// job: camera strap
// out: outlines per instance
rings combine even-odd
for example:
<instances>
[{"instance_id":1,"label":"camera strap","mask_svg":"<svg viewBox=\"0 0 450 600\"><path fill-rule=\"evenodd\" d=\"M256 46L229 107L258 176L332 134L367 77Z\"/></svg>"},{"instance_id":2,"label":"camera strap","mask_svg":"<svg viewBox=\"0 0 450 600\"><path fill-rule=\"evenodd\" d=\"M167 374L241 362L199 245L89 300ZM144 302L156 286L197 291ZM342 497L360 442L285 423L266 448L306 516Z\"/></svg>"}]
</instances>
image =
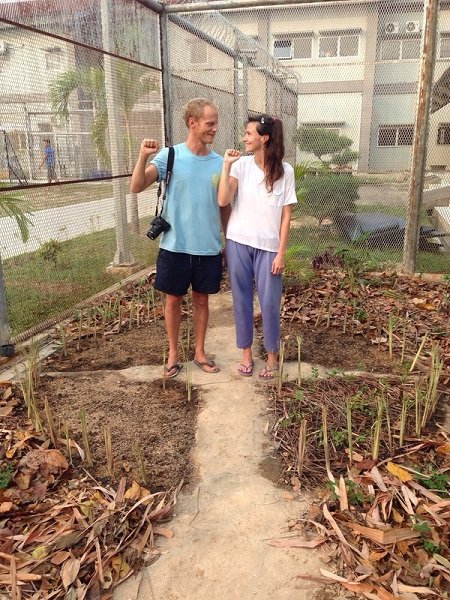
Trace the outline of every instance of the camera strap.
<instances>
[{"instance_id":1,"label":"camera strap","mask_svg":"<svg viewBox=\"0 0 450 600\"><path fill-rule=\"evenodd\" d=\"M164 186L164 193L161 200L161 207L159 211L160 198L162 191L162 181L159 182L157 193L157 202L155 212L155 216L161 215L163 211L165 201L168 187L172 173L173 169L174 159L174 147L170 146L168 150L168 156L166 174Z\"/></svg>"}]
</instances>

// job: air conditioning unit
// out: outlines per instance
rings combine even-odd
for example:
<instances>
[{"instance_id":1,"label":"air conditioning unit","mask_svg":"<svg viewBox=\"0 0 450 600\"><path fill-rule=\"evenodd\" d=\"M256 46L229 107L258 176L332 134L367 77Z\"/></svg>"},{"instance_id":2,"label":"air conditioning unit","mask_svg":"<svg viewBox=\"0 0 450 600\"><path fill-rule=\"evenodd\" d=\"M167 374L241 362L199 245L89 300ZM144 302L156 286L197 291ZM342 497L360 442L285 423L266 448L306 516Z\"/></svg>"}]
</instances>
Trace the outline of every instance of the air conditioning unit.
<instances>
[{"instance_id":1,"label":"air conditioning unit","mask_svg":"<svg viewBox=\"0 0 450 600\"><path fill-rule=\"evenodd\" d=\"M2 55L6 54L8 49L8 45L7 45L6 41L2 40L0 40L0 55Z\"/></svg>"},{"instance_id":2,"label":"air conditioning unit","mask_svg":"<svg viewBox=\"0 0 450 600\"><path fill-rule=\"evenodd\" d=\"M407 21L405 25L405 32L410 33L415 33L420 31L420 22L418 21Z\"/></svg>"},{"instance_id":3,"label":"air conditioning unit","mask_svg":"<svg viewBox=\"0 0 450 600\"><path fill-rule=\"evenodd\" d=\"M385 25L384 29L386 34L394 34L399 32L399 23L397 22L386 22Z\"/></svg>"}]
</instances>

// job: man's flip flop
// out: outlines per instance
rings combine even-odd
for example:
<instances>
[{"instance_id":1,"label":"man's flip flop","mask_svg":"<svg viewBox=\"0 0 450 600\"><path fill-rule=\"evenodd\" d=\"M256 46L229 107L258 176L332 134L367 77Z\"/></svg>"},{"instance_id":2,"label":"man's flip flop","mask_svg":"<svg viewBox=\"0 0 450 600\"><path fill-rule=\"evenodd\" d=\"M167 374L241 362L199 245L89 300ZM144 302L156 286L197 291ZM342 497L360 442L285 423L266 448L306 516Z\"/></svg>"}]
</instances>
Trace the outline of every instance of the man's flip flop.
<instances>
[{"instance_id":1,"label":"man's flip flop","mask_svg":"<svg viewBox=\"0 0 450 600\"><path fill-rule=\"evenodd\" d=\"M164 372L164 377L167 378L173 378L177 377L183 366L183 365L179 363L174 363L176 364L169 366L171 367L165 367Z\"/></svg>"},{"instance_id":2,"label":"man's flip flop","mask_svg":"<svg viewBox=\"0 0 450 600\"><path fill-rule=\"evenodd\" d=\"M194 359L194 364L206 373L217 373L221 370L216 366L215 361L211 360L204 361L202 362ZM206 367L210 367L209 369Z\"/></svg>"}]
</instances>

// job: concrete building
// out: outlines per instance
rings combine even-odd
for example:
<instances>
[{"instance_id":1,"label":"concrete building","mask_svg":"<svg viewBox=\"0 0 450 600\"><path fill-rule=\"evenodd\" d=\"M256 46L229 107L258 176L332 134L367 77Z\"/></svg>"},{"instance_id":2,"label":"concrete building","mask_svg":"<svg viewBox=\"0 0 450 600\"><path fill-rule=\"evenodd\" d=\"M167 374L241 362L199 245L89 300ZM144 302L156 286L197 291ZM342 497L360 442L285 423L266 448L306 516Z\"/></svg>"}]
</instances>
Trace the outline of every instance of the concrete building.
<instances>
[{"instance_id":1,"label":"concrete building","mask_svg":"<svg viewBox=\"0 0 450 600\"><path fill-rule=\"evenodd\" d=\"M328 128L350 137L354 143L352 148L359 151L358 171L371 173L409 170L417 99L417 91L423 22L423 2L399 0L359 0L349 2L289 5L284 7L265 7L244 11L224 11L225 15L245 33L253 37L283 63L284 68L293 70L300 78L298 106L299 125ZM431 170L450 168L450 105L448 104L431 116L427 166ZM435 80L439 79L450 64L450 2L442 0L440 5ZM300 153L298 160L312 157Z\"/></svg>"}]
</instances>

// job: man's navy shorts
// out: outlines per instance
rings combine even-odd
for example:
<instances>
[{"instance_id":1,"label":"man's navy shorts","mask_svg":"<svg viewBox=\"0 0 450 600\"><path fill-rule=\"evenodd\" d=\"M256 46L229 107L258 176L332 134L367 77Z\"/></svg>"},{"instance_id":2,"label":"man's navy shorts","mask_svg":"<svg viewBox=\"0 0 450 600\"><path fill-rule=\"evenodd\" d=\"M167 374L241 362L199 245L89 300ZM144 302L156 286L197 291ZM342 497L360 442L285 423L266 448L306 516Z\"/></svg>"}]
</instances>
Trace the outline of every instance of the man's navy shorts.
<instances>
[{"instance_id":1,"label":"man's navy shorts","mask_svg":"<svg viewBox=\"0 0 450 600\"><path fill-rule=\"evenodd\" d=\"M206 294L214 294L220 291L220 283L222 276L222 257L221 253L215 256L193 255L168 251L160 248L157 260L156 269L156 276L154 285L155 289L167 294L178 296L185 295L191 285L194 292Z\"/></svg>"}]
</instances>

